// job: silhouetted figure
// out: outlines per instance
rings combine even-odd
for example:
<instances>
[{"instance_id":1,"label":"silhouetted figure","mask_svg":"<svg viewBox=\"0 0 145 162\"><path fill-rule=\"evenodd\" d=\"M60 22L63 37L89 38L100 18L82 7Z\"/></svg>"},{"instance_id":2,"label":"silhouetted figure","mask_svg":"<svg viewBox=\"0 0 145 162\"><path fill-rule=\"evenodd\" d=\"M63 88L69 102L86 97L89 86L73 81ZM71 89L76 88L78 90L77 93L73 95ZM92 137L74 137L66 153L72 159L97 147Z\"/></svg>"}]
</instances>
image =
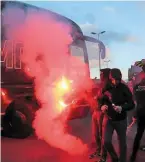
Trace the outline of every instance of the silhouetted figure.
<instances>
[{"instance_id":1,"label":"silhouetted figure","mask_svg":"<svg viewBox=\"0 0 145 162\"><path fill-rule=\"evenodd\" d=\"M128 87L124 84L121 82L122 76L121 71L115 68L110 71L110 79L111 83L108 84L104 90L101 98L100 99L100 108L103 113L104 111L103 130L103 137L102 135L104 149L110 154L112 161L113 162L126 162L126 157L127 149L126 140L127 120L127 111L131 110L134 108L134 104L132 94ZM120 153L120 157L118 157L116 152L112 144L112 138L114 130L117 132L118 137L119 141ZM99 161L104 162L102 158L101 160Z\"/></svg>"},{"instance_id":2,"label":"silhouetted figure","mask_svg":"<svg viewBox=\"0 0 145 162\"><path fill-rule=\"evenodd\" d=\"M100 110L98 107L96 107L93 113L92 118L92 127L93 135L95 139L96 145L96 151L88 157L91 159L101 155L101 149L102 145L101 147L102 137L102 123L104 115ZM102 88L103 90L106 85L109 79L109 77L110 69L108 68L104 68L106 69L101 69L100 72L100 78L101 84L100 82L99 88L96 93L97 93L97 96L99 96L99 93L102 93ZM97 101L98 103L98 99L97 97Z\"/></svg>"},{"instance_id":3,"label":"silhouetted figure","mask_svg":"<svg viewBox=\"0 0 145 162\"><path fill-rule=\"evenodd\" d=\"M141 72L138 76L135 81L134 94L136 102L136 109L135 114L133 118L133 120L136 120L137 122L137 132L134 140L133 149L130 159L130 162L135 162L137 156L137 152L138 152L140 146L140 142L141 140L145 129L145 69L143 69L144 71ZM145 150L145 145L144 148Z\"/></svg>"}]
</instances>

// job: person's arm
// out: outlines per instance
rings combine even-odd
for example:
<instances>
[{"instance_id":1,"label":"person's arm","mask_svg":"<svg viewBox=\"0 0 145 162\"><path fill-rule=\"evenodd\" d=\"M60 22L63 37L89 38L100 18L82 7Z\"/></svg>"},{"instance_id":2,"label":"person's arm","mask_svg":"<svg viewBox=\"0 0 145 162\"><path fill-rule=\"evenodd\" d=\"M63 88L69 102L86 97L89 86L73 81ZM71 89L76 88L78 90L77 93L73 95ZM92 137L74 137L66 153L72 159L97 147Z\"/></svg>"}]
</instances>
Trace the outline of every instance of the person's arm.
<instances>
[{"instance_id":1,"label":"person's arm","mask_svg":"<svg viewBox=\"0 0 145 162\"><path fill-rule=\"evenodd\" d=\"M101 111L101 107L105 104L104 93L103 95L102 90L100 90L98 96L97 100L98 104L98 110Z\"/></svg>"},{"instance_id":2,"label":"person's arm","mask_svg":"<svg viewBox=\"0 0 145 162\"><path fill-rule=\"evenodd\" d=\"M128 111L134 109L135 105L133 100L133 96L129 88L125 85L124 85L123 89L125 97L126 97L126 102L122 105L121 106L124 111Z\"/></svg>"},{"instance_id":3,"label":"person's arm","mask_svg":"<svg viewBox=\"0 0 145 162\"><path fill-rule=\"evenodd\" d=\"M137 118L137 108L136 104L137 106L136 99L136 92L137 84L134 88L133 86L133 97L135 104L135 109L133 113L133 118Z\"/></svg>"},{"instance_id":4,"label":"person's arm","mask_svg":"<svg viewBox=\"0 0 145 162\"><path fill-rule=\"evenodd\" d=\"M104 87L100 89L98 97L98 103L99 109L101 112L101 107L105 105L107 105L109 99L107 95L105 93L109 91L111 88L110 83L107 83Z\"/></svg>"},{"instance_id":5,"label":"person's arm","mask_svg":"<svg viewBox=\"0 0 145 162\"><path fill-rule=\"evenodd\" d=\"M99 92L97 99L98 106L98 110L101 111L101 106L103 105L104 101L103 100L103 96L101 92Z\"/></svg>"},{"instance_id":6,"label":"person's arm","mask_svg":"<svg viewBox=\"0 0 145 162\"><path fill-rule=\"evenodd\" d=\"M106 95L102 94L98 99L98 105L99 111L102 111L102 108L103 106L108 107L107 104L108 106L107 102L108 104L108 97Z\"/></svg>"}]
</instances>

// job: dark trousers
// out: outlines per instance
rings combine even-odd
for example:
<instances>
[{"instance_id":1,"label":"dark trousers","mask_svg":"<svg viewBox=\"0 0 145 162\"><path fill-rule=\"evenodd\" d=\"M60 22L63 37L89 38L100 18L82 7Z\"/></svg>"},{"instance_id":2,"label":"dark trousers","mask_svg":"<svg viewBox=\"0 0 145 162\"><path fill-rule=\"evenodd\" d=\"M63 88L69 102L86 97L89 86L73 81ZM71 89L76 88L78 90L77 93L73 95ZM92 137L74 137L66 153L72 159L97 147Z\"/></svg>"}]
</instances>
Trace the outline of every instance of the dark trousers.
<instances>
[{"instance_id":1,"label":"dark trousers","mask_svg":"<svg viewBox=\"0 0 145 162\"><path fill-rule=\"evenodd\" d=\"M106 116L103 121L103 143L104 155L102 152L102 156L107 156L107 152L109 153L112 159L112 161L114 160L118 160L119 158L120 162L126 162L127 151L126 138L127 123L127 119L120 121L113 121L109 119ZM112 144L112 138L114 130L117 132L119 143L120 152L120 156L118 159L118 156Z\"/></svg>"},{"instance_id":2,"label":"dark trousers","mask_svg":"<svg viewBox=\"0 0 145 162\"><path fill-rule=\"evenodd\" d=\"M101 148L102 138L102 125L104 114L103 113L99 111L95 111L92 116L92 125L93 137L95 138L96 146L96 150L99 154L101 152Z\"/></svg>"},{"instance_id":3,"label":"dark trousers","mask_svg":"<svg viewBox=\"0 0 145 162\"><path fill-rule=\"evenodd\" d=\"M132 160L135 160L137 155L138 149L139 151L140 143L140 142L142 138L145 128L145 117L141 117L143 118L138 118L137 123L137 132L134 140L133 149L131 157Z\"/></svg>"}]
</instances>

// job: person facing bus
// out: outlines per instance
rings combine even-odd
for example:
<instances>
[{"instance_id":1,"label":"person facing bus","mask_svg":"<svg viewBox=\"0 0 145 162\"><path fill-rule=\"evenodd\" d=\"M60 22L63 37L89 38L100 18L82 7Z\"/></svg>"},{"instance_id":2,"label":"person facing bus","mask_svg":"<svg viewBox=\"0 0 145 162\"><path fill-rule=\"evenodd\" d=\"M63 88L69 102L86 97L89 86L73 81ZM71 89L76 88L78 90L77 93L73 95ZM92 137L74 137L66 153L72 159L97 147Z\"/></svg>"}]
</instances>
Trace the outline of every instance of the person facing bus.
<instances>
[{"instance_id":1,"label":"person facing bus","mask_svg":"<svg viewBox=\"0 0 145 162\"><path fill-rule=\"evenodd\" d=\"M98 106L97 106L94 111L92 117L92 127L93 135L95 139L96 147L96 151L88 157L91 159L101 155L101 148L102 148L101 144L102 140L102 123L104 115L98 108ZM100 92L101 93L102 90L106 85L109 79L109 77L110 69L108 68L103 68L105 69L101 69L100 72L100 80L102 82L98 85L99 89L99 90L96 91L98 97ZM97 97L97 101L98 103L98 99Z\"/></svg>"}]
</instances>

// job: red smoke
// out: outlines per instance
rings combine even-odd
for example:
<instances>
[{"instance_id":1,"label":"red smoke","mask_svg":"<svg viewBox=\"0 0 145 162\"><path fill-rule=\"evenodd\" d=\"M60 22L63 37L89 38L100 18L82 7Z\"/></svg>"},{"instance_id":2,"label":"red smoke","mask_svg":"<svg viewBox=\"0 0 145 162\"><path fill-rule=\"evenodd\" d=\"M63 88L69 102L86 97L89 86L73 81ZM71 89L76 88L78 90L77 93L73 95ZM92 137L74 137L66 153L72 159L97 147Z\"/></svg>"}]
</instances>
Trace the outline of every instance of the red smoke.
<instances>
[{"instance_id":1,"label":"red smoke","mask_svg":"<svg viewBox=\"0 0 145 162\"><path fill-rule=\"evenodd\" d=\"M38 13L40 14L30 14L26 19L24 24L19 27L14 34L16 39L22 41L24 45L24 53L22 56L22 60L23 62L29 70L27 71L29 75L35 78L35 93L37 98L41 103L41 107L36 113L35 119L33 125L34 128L39 139L44 139L48 143L53 146L61 149L66 151L71 154L81 154L87 150L87 146L83 144L81 140L71 135L64 132L64 128L65 118L61 119L59 117L62 112L58 111L58 102L62 95L57 93L58 92L54 84L55 83L62 78L62 76L68 77L72 79L77 87L81 85L83 89L84 87L88 86L87 77L81 78L73 72L79 71L87 73L85 64L79 60L79 58L71 56L68 56L68 45L72 44L72 39L69 34L71 30L70 26L64 25L66 24L59 23L52 18L47 15ZM65 113L65 117L67 117L67 110ZM67 70L70 70L68 76Z\"/></svg>"}]
</instances>

